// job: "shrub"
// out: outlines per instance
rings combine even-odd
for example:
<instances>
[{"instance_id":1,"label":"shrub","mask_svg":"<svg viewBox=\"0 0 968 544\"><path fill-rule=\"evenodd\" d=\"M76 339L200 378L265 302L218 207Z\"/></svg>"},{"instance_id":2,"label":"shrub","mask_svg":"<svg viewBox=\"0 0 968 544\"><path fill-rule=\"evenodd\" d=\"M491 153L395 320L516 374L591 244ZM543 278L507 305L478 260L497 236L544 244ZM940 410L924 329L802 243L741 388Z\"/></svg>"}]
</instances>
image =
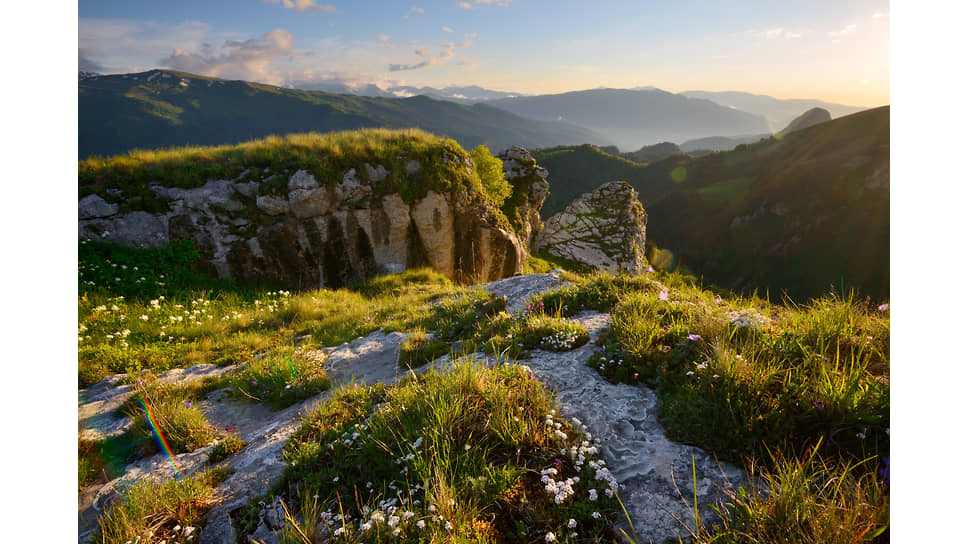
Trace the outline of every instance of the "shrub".
<instances>
[{"instance_id":1,"label":"shrub","mask_svg":"<svg viewBox=\"0 0 968 544\"><path fill-rule=\"evenodd\" d=\"M481 181L485 195L499 208L511 194L512 187L505 177L502 161L491 154L488 148L483 145L478 145L470 154Z\"/></svg>"}]
</instances>

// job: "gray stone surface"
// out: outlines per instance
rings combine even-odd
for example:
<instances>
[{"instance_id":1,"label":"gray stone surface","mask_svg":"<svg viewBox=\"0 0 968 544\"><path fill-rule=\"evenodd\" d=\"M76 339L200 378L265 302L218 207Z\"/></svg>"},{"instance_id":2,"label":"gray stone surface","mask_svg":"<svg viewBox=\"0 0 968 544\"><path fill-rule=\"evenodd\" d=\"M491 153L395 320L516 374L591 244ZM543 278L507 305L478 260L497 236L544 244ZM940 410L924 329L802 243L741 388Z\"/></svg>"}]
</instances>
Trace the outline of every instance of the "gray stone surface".
<instances>
[{"instance_id":1,"label":"gray stone surface","mask_svg":"<svg viewBox=\"0 0 968 544\"><path fill-rule=\"evenodd\" d=\"M523 361L537 376L555 390L565 415L579 418L601 442L602 454L611 472L621 485L620 495L631 516L633 525L642 541L663 542L667 539L688 538L688 530L680 524L681 520L694 530L692 463L695 458L697 492L701 516L706 523L714 523L718 517L708 506L725 497L721 490L743 484L746 478L741 470L733 466L719 463L703 450L668 440L657 417L657 396L648 387L610 383L586 364L596 347L591 342L580 348L566 353L534 351L531 359ZM591 332L593 340L603 331L608 321L607 315L589 312L575 317Z\"/></svg>"},{"instance_id":2,"label":"gray stone surface","mask_svg":"<svg viewBox=\"0 0 968 544\"><path fill-rule=\"evenodd\" d=\"M555 289L569 284L561 278L562 270L555 270L546 274L534 274L515 276L491 282L482 286L489 292L498 297L507 297L507 313L515 313L526 309L528 298L534 294Z\"/></svg>"},{"instance_id":3,"label":"gray stone surface","mask_svg":"<svg viewBox=\"0 0 968 544\"><path fill-rule=\"evenodd\" d=\"M236 540L236 534L228 511L222 505L215 505L209 512L206 517L205 525L200 535L198 544L235 544Z\"/></svg>"},{"instance_id":4,"label":"gray stone surface","mask_svg":"<svg viewBox=\"0 0 968 544\"><path fill-rule=\"evenodd\" d=\"M107 202L102 198L94 193L81 198L78 202L78 218L83 220L88 219L101 218L111 216L118 212L118 206Z\"/></svg>"},{"instance_id":5,"label":"gray stone surface","mask_svg":"<svg viewBox=\"0 0 968 544\"><path fill-rule=\"evenodd\" d=\"M648 265L645 254L646 232L646 214L635 190L626 182L609 182L575 200L563 211L551 217L534 239L535 251L546 251L555 256L575 261L590 267L614 273L623 270L636 274L643 272Z\"/></svg>"},{"instance_id":6,"label":"gray stone surface","mask_svg":"<svg viewBox=\"0 0 968 544\"><path fill-rule=\"evenodd\" d=\"M377 382L392 383L407 373L397 363L400 345L406 338L405 334L398 332L385 333L381 330L334 348L325 348L321 350L329 356L324 367L334 386L352 382L372 384Z\"/></svg>"}]
</instances>

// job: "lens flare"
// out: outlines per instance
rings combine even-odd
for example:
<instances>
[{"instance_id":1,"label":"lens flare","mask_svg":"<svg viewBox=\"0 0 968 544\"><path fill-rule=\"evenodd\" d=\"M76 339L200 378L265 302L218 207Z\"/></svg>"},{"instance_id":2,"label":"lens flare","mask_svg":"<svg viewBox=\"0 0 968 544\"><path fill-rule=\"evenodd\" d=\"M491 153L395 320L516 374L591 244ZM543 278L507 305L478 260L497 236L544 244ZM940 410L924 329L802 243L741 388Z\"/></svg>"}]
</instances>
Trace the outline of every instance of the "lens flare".
<instances>
[{"instance_id":1,"label":"lens flare","mask_svg":"<svg viewBox=\"0 0 968 544\"><path fill-rule=\"evenodd\" d=\"M164 452L171 462L175 469L179 479L183 479L184 476L165 438L163 433L158 425L149 405L143 395L140 400L144 410L146 419L156 441L160 449Z\"/></svg>"},{"instance_id":2,"label":"lens flare","mask_svg":"<svg viewBox=\"0 0 968 544\"><path fill-rule=\"evenodd\" d=\"M687 169L683 166L678 166L670 171L669 175L670 179L674 182L679 183L683 182L687 177Z\"/></svg>"},{"instance_id":3,"label":"lens flare","mask_svg":"<svg viewBox=\"0 0 968 544\"><path fill-rule=\"evenodd\" d=\"M659 268L664 271L670 271L675 270L677 259L674 253L666 249L660 249L655 252L652 262L654 266Z\"/></svg>"}]
</instances>

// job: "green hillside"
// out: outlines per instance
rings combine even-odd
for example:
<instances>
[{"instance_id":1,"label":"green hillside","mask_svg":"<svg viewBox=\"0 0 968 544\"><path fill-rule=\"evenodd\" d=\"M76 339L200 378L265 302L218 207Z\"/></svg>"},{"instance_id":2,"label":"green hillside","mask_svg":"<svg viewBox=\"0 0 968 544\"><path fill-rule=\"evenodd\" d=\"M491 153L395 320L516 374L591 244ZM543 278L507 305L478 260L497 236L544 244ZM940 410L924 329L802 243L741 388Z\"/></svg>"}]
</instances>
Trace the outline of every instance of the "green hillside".
<instances>
[{"instance_id":1,"label":"green hillside","mask_svg":"<svg viewBox=\"0 0 968 544\"><path fill-rule=\"evenodd\" d=\"M649 215L649 237L660 246L675 250L682 261L714 283L735 289L770 290L771 296L785 291L796 299L820 295L832 286L858 289L862 295L887 298L889 291L889 200L890 110L887 106L843 117L788 134L781 139L772 138L699 158L680 156L652 164L633 185L641 191L658 186L667 186L671 178L682 180L660 199L643 200Z\"/></svg>"},{"instance_id":2,"label":"green hillside","mask_svg":"<svg viewBox=\"0 0 968 544\"><path fill-rule=\"evenodd\" d=\"M593 145L563 146L533 150L532 154L538 164L548 169L551 192L541 210L542 217L547 219L553 215L564 210L567 205L584 193L592 191L604 183L611 181L627 181L640 191L640 199L644 202L657 197L673 187L671 182L667 182L648 185L644 183L647 169L647 164L633 162L628 159L608 153Z\"/></svg>"},{"instance_id":3,"label":"green hillside","mask_svg":"<svg viewBox=\"0 0 968 544\"><path fill-rule=\"evenodd\" d=\"M587 129L563 123L526 120L511 113L482 104L467 106L420 96L402 99L364 97L284 88L242 81L231 81L166 70L153 70L148 72L87 78L80 81L78 87L78 158L94 155L113 155L136 149L150 149L170 146L231 144L276 134L348 130L368 127L419 128L455 139L467 150L483 143L495 151L514 145L530 147L603 141L602 137Z\"/></svg>"},{"instance_id":4,"label":"green hillside","mask_svg":"<svg viewBox=\"0 0 968 544\"><path fill-rule=\"evenodd\" d=\"M572 200L608 181L626 180L637 190L649 216L648 238L675 253L679 260L714 283L734 289L784 292L797 299L821 295L831 287L852 287L877 298L889 295L889 107L869 110L793 132L779 139L770 137L755 143L699 157L680 154L647 165L633 162L590 145L538 149L532 152L538 163L548 169L552 192L541 211L545 219L563 210Z\"/></svg>"}]
</instances>

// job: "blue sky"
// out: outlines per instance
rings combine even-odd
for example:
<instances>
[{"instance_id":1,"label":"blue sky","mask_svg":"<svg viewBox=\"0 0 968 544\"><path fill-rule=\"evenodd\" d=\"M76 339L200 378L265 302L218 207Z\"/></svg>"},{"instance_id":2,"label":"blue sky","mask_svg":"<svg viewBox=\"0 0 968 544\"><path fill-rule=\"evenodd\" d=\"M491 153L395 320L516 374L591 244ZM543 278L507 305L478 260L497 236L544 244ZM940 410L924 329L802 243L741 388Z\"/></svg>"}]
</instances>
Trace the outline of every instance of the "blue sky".
<instances>
[{"instance_id":1,"label":"blue sky","mask_svg":"<svg viewBox=\"0 0 968 544\"><path fill-rule=\"evenodd\" d=\"M493 89L531 93L548 93L599 87L628 87L652 85L674 92L689 90L740 90L787 98L816 98L869 107L889 103L889 2L885 0L841 1L701 1L663 2L641 1L518 0L418 1L262 0L134 2L107 0L82 0L78 5L79 67L110 73L164 67L215 76L284 85L301 85L336 79L352 84L437 86L474 84Z\"/></svg>"}]
</instances>

